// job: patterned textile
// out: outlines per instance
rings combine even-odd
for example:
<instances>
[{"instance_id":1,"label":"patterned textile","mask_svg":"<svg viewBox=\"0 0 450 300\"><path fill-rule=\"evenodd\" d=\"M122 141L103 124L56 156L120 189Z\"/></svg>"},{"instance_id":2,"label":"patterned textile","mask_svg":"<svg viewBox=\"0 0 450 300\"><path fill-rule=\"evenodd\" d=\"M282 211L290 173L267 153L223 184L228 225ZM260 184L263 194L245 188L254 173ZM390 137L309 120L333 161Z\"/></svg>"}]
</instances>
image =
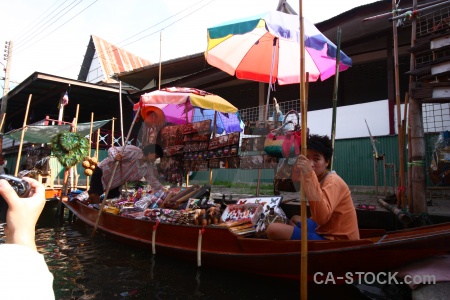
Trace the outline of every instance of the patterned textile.
<instances>
[{"instance_id":1,"label":"patterned textile","mask_svg":"<svg viewBox=\"0 0 450 300\"><path fill-rule=\"evenodd\" d=\"M117 187L129 181L139 181L144 177L154 191L162 189L162 185L155 176L155 167L153 163L147 162L144 163L140 161L143 156L143 153L141 149L132 145L127 145L125 149L122 160L118 164L111 183L110 189ZM112 147L108 149L108 157L101 161L98 166L102 169L103 172L102 181L103 186L106 190L116 163L115 158L117 154L122 153L123 147Z\"/></svg>"}]
</instances>

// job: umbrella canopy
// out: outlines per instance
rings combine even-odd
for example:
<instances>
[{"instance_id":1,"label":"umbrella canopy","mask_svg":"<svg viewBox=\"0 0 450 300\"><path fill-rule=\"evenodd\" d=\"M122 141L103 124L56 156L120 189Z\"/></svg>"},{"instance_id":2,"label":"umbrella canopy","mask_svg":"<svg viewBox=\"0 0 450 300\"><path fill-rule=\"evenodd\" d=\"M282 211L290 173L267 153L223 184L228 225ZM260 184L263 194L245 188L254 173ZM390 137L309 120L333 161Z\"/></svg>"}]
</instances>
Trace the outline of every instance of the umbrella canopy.
<instances>
[{"instance_id":1,"label":"umbrella canopy","mask_svg":"<svg viewBox=\"0 0 450 300\"><path fill-rule=\"evenodd\" d=\"M226 100L217 95L212 94L205 91L192 88L184 88L175 87L158 90L148 93L142 95L139 102L135 106L135 111L139 106L141 109L141 114L144 120L150 112L156 112L160 110L164 113L164 121L175 124L184 124L203 121L208 119L212 121L211 124L214 125L214 117L217 111L216 126L216 133L220 134L224 132L229 133L242 131L241 125L241 121L237 113L238 109Z\"/></svg>"},{"instance_id":2,"label":"umbrella canopy","mask_svg":"<svg viewBox=\"0 0 450 300\"><path fill-rule=\"evenodd\" d=\"M299 17L277 11L271 11L260 15L243 19L227 22L207 29L208 37L207 51L205 53L206 59L209 64L222 70L240 79L253 80L252 81L277 83L281 85L300 83L300 72L298 67L300 63L300 32ZM324 80L334 75L336 70L336 59L337 47L312 24L304 18L305 72L309 72L309 82ZM340 71L344 71L352 65L352 60L340 50Z\"/></svg>"}]
</instances>

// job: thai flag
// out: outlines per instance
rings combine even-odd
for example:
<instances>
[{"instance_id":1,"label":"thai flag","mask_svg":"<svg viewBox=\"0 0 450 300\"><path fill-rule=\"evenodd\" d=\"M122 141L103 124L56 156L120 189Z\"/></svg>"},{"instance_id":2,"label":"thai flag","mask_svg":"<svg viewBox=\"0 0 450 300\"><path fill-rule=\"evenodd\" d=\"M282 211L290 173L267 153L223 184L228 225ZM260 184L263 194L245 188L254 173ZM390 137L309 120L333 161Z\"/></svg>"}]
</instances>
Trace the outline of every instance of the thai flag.
<instances>
[{"instance_id":1,"label":"thai flag","mask_svg":"<svg viewBox=\"0 0 450 300\"><path fill-rule=\"evenodd\" d=\"M61 101L61 105L64 106L66 106L69 102L69 98L68 91L66 91Z\"/></svg>"}]
</instances>

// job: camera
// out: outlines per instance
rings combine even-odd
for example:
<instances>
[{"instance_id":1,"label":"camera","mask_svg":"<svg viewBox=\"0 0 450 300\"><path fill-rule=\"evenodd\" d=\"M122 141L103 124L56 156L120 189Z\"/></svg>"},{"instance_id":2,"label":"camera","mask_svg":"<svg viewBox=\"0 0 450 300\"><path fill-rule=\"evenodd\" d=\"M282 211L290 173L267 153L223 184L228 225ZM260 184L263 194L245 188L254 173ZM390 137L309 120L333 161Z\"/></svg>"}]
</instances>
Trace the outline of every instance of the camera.
<instances>
[{"instance_id":1,"label":"camera","mask_svg":"<svg viewBox=\"0 0 450 300\"><path fill-rule=\"evenodd\" d=\"M6 174L0 174L0 179L6 179L18 195L20 197L26 197L29 195L31 188L28 182L20 178ZM2 223L6 222L6 215L8 207L8 205L2 196L0 196L0 223Z\"/></svg>"}]
</instances>

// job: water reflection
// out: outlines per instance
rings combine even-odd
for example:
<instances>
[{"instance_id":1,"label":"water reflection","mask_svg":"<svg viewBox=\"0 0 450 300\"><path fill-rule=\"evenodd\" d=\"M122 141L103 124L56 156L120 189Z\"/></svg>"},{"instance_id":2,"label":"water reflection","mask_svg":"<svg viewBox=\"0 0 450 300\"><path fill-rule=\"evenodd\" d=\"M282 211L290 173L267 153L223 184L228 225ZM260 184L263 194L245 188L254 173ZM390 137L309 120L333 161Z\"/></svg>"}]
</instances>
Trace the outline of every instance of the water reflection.
<instances>
[{"instance_id":1,"label":"water reflection","mask_svg":"<svg viewBox=\"0 0 450 300\"><path fill-rule=\"evenodd\" d=\"M168 257L158 254L152 255L151 251L122 244L111 240L98 233L91 239L91 230L81 223L66 224L61 227L47 227L38 229L36 235L38 251L44 255L50 269L54 276L54 287L56 299L215 299L300 299L299 282L279 279L275 279L205 267L198 268L195 261L190 262L179 260L175 257ZM308 299L322 299L332 297L352 299L368 299L360 294L358 290L351 286L337 287L311 286L308 291ZM1 238L4 234L0 229Z\"/></svg>"}]
</instances>

